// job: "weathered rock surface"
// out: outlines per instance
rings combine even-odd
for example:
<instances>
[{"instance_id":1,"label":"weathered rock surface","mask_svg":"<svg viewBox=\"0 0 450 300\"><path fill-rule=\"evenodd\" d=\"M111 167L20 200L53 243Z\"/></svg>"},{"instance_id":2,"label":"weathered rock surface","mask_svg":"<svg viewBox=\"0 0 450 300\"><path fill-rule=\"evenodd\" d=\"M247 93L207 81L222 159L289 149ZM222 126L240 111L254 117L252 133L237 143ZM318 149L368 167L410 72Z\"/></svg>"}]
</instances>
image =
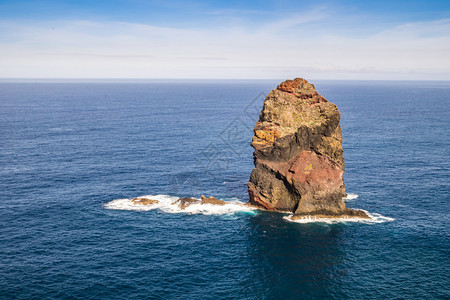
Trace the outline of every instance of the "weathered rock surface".
<instances>
[{"instance_id":1,"label":"weathered rock surface","mask_svg":"<svg viewBox=\"0 0 450 300\"><path fill-rule=\"evenodd\" d=\"M143 197L138 197L131 200L133 204L138 205L148 205L155 204L159 203L159 201Z\"/></svg>"},{"instance_id":2,"label":"weathered rock surface","mask_svg":"<svg viewBox=\"0 0 450 300\"><path fill-rule=\"evenodd\" d=\"M205 204L217 205L222 206L227 204L227 202L218 199L211 196L212 197L206 198L203 194L201 197L202 205Z\"/></svg>"},{"instance_id":3,"label":"weathered rock surface","mask_svg":"<svg viewBox=\"0 0 450 300\"><path fill-rule=\"evenodd\" d=\"M255 126L252 144L254 148L254 159L255 167L251 173L248 189L251 204L270 210L292 212L296 215L347 216L369 217L362 211L355 211L347 208L342 198L346 195L343 178L344 166L341 129L339 124L340 114L336 106L317 93L315 86L303 79L297 78L293 80L287 80L270 92L266 98L258 121Z\"/></svg>"},{"instance_id":4,"label":"weathered rock surface","mask_svg":"<svg viewBox=\"0 0 450 300\"><path fill-rule=\"evenodd\" d=\"M201 203L201 201L197 199L191 198L184 197L186 198L181 198L172 203L172 205L178 205L180 209L184 210L185 209L192 204L196 204Z\"/></svg>"}]
</instances>

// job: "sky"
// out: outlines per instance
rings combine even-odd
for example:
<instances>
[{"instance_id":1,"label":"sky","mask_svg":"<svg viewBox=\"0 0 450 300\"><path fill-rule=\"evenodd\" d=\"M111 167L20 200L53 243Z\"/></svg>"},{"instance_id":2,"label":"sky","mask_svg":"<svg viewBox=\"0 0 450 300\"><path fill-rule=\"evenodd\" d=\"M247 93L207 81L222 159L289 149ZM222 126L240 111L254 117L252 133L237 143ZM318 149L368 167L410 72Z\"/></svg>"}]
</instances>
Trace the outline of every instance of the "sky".
<instances>
[{"instance_id":1,"label":"sky","mask_svg":"<svg viewBox=\"0 0 450 300\"><path fill-rule=\"evenodd\" d=\"M272 1L134 0L59 0L16 0L10 1L0 0L0 78L134 78L245 79L282 79L300 77L312 79L411 80L450 80L450 1L415 0L343 1L300 1L284 0Z\"/></svg>"}]
</instances>

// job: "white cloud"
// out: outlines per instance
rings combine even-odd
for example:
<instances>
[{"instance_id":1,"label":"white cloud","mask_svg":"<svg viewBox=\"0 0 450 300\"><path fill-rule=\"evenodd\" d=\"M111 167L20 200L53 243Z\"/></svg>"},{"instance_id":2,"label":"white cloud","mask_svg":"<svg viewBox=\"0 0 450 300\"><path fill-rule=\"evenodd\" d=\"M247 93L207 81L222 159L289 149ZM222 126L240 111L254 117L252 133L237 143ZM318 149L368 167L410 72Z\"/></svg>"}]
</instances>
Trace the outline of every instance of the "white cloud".
<instances>
[{"instance_id":1,"label":"white cloud","mask_svg":"<svg viewBox=\"0 0 450 300\"><path fill-rule=\"evenodd\" d=\"M303 14L298 14L285 18L276 21L270 22L263 26L258 30L259 34L264 35L273 35L300 25L310 23L324 19L326 16L324 9L316 9Z\"/></svg>"},{"instance_id":2,"label":"white cloud","mask_svg":"<svg viewBox=\"0 0 450 300\"><path fill-rule=\"evenodd\" d=\"M333 34L314 36L314 32L310 32L307 38L302 35L303 25L315 24L319 25L325 16L322 11L314 11L304 16L291 17L252 28L228 27L195 30L187 28L171 28L121 22L63 21L28 25L0 22L0 77L35 77L166 78L280 78L300 76L309 78L404 79L450 79L450 20L446 19L427 22L409 23L389 29L372 36L356 38Z\"/></svg>"},{"instance_id":3,"label":"white cloud","mask_svg":"<svg viewBox=\"0 0 450 300\"><path fill-rule=\"evenodd\" d=\"M426 39L427 38L447 36L448 38L450 35L450 19L442 19L426 22L421 22L409 23L403 24L394 28L383 31L374 36L377 38L388 38L398 40L422 38Z\"/></svg>"}]
</instances>

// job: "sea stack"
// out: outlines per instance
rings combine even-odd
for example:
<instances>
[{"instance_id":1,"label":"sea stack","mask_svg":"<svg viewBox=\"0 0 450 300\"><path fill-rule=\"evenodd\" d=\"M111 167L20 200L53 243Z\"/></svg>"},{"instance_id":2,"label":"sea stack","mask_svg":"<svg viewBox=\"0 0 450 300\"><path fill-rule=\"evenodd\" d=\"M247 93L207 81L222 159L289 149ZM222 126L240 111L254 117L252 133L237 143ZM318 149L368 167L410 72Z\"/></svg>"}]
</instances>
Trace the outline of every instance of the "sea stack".
<instances>
[{"instance_id":1,"label":"sea stack","mask_svg":"<svg viewBox=\"0 0 450 300\"><path fill-rule=\"evenodd\" d=\"M251 204L259 206L268 210L288 212L294 213L294 217L312 216L323 217L356 217L369 218L365 212L347 208L342 198L346 196L343 177L344 169L344 163L340 123L340 113L336 105L328 101L317 92L313 84L301 78L283 81L278 87L270 92L265 99L263 107L254 129L254 136L251 144L254 149L254 161L255 167L251 173L248 189Z\"/></svg>"}]
</instances>

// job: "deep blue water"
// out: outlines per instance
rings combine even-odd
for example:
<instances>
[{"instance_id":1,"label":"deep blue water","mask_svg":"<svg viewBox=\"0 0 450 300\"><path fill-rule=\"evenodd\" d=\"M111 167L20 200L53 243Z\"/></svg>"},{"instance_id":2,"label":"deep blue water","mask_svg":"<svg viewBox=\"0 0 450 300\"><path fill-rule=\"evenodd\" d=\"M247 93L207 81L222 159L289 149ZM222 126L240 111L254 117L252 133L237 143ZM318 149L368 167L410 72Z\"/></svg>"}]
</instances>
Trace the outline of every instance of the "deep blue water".
<instances>
[{"instance_id":1,"label":"deep blue water","mask_svg":"<svg viewBox=\"0 0 450 300\"><path fill-rule=\"evenodd\" d=\"M104 205L112 200L150 194L198 197L202 194L228 199L248 200L246 184L253 165L250 143L254 123L265 94L276 86L276 81L154 81L150 82L118 82L0 83L0 299L7 299L309 299L446 299L450 297L449 286L450 230L449 226L450 158L450 82L374 82L322 81L314 82L319 92L340 108L346 170L345 177L347 192L358 194L359 198L349 201L348 205L392 218L396 221L373 224L351 223L328 224L320 223L299 224L285 221L282 214L265 212L216 215L166 213L159 210L137 211L106 209Z\"/></svg>"}]
</instances>

